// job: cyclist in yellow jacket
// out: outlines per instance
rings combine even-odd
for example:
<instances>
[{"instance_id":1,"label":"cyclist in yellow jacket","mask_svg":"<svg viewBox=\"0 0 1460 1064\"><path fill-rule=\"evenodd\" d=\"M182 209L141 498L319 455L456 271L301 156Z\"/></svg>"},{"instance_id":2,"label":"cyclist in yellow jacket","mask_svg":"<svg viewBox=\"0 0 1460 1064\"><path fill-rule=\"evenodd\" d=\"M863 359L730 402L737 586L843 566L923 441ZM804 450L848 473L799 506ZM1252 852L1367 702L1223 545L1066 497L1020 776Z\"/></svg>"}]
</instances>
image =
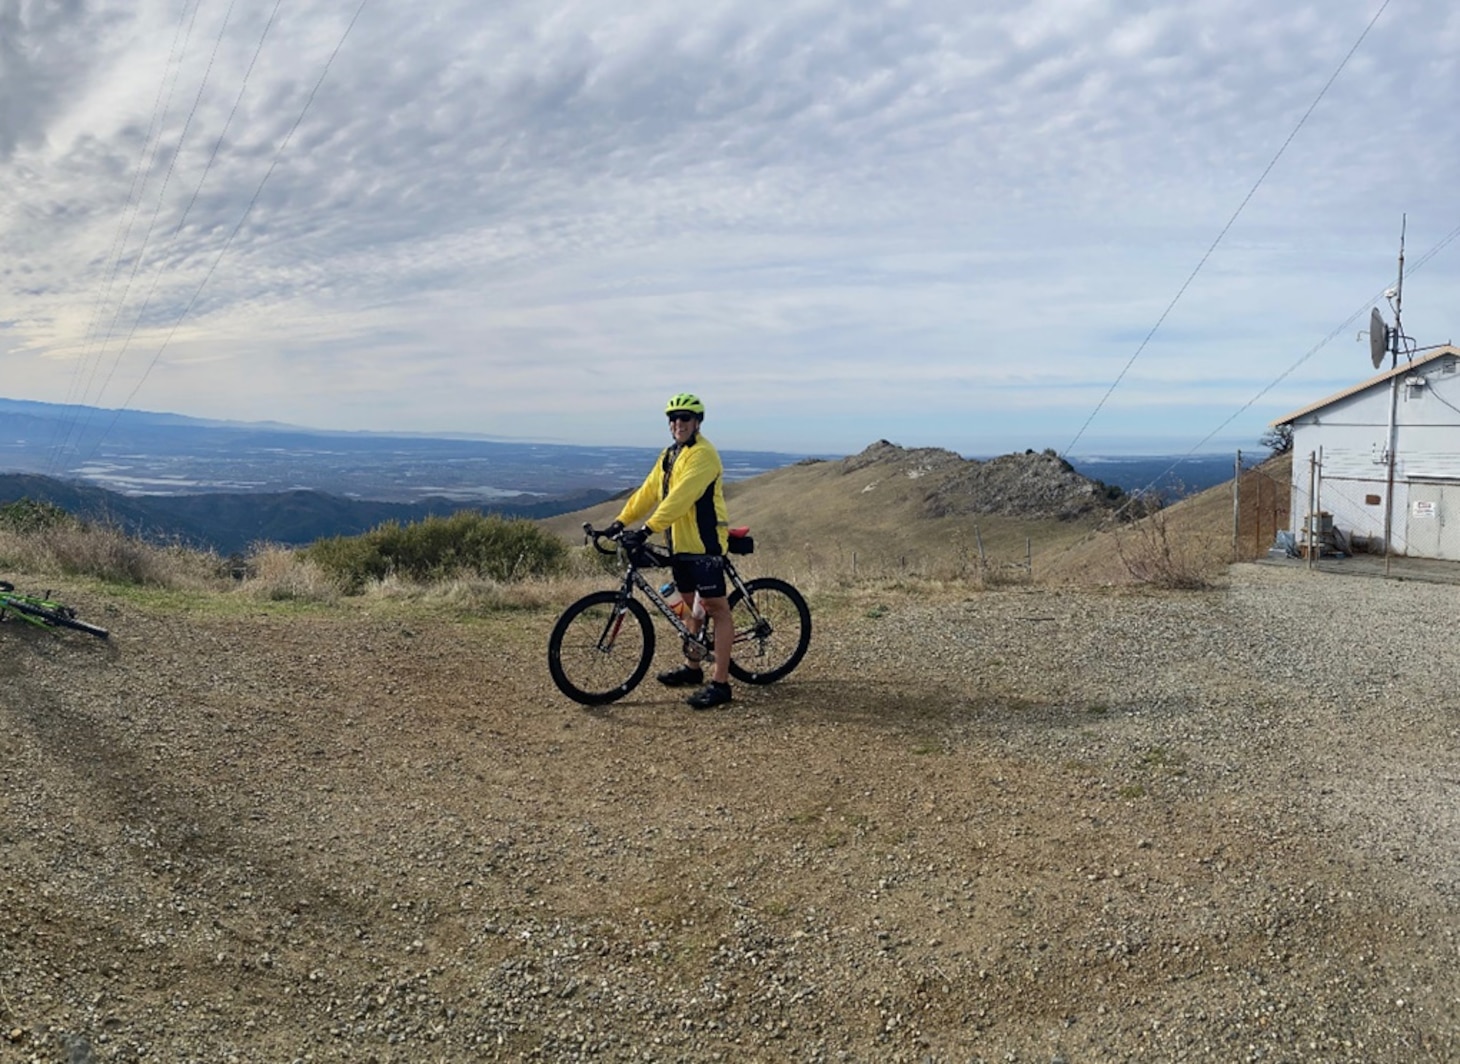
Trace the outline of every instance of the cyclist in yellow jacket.
<instances>
[{"instance_id":1,"label":"cyclist in yellow jacket","mask_svg":"<svg viewBox=\"0 0 1460 1064\"><path fill-rule=\"evenodd\" d=\"M666 686L695 686L700 688L686 700L694 709L709 709L732 700L728 669L734 635L723 564L728 540L728 522L723 490L723 464L714 446L698 432L706 410L701 400L691 393L673 395L665 408L673 443L665 449L639 489L628 498L609 530L615 532L642 518L643 526L624 535L624 543L632 549L651 534L663 533L669 545L674 583L686 601L693 601L696 592L707 616L714 624L713 678L706 684L701 663L692 660L657 677ZM701 623L691 613L685 621L695 631Z\"/></svg>"}]
</instances>

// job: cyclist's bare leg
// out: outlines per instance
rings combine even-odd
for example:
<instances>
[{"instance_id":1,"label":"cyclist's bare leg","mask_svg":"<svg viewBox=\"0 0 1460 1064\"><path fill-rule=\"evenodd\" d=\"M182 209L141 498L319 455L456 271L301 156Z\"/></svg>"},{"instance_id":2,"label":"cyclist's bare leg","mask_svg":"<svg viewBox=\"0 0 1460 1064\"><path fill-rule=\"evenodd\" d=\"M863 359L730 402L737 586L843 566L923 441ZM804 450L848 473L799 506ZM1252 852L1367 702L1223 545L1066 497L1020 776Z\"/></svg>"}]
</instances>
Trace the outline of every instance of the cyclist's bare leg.
<instances>
[{"instance_id":1,"label":"cyclist's bare leg","mask_svg":"<svg viewBox=\"0 0 1460 1064\"><path fill-rule=\"evenodd\" d=\"M708 618L714 621L714 661L713 680L718 683L727 683L729 678L729 664L734 643L734 624L727 595L708 599L701 596L700 601Z\"/></svg>"}]
</instances>

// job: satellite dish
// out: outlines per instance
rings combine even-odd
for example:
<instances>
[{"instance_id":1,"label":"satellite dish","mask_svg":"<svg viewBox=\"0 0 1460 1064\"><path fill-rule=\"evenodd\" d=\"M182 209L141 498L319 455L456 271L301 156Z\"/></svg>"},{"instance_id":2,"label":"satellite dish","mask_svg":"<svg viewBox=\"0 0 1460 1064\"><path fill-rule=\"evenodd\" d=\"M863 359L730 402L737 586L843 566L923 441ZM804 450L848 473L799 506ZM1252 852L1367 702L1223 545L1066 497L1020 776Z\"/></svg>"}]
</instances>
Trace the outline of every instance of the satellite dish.
<instances>
[{"instance_id":1,"label":"satellite dish","mask_svg":"<svg viewBox=\"0 0 1460 1064\"><path fill-rule=\"evenodd\" d=\"M1369 333L1371 352L1371 360L1375 369L1379 369L1388 350L1389 344L1388 329L1378 309L1373 308L1371 314Z\"/></svg>"}]
</instances>

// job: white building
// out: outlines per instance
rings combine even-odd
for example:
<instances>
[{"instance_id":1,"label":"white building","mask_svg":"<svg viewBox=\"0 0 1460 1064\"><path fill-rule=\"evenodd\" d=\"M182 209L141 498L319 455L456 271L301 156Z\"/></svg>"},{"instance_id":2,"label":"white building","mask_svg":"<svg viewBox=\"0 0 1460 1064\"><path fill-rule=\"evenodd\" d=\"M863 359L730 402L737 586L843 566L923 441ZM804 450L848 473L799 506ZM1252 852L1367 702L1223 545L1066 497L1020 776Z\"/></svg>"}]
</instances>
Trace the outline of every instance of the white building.
<instances>
[{"instance_id":1,"label":"white building","mask_svg":"<svg viewBox=\"0 0 1460 1064\"><path fill-rule=\"evenodd\" d=\"M1292 520L1302 542L1322 539L1330 522L1338 549L1383 551L1386 533L1391 554L1460 561L1460 349L1447 345L1272 422L1274 426L1290 425L1293 433Z\"/></svg>"}]
</instances>

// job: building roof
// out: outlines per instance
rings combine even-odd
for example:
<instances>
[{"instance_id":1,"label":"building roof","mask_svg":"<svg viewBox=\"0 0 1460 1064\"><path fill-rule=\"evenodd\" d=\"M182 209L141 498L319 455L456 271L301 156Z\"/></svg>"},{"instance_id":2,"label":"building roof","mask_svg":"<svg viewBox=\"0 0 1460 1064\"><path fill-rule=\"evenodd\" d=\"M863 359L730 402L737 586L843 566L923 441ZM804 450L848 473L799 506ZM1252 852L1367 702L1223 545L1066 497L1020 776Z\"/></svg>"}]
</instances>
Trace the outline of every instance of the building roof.
<instances>
[{"instance_id":1,"label":"building roof","mask_svg":"<svg viewBox=\"0 0 1460 1064\"><path fill-rule=\"evenodd\" d=\"M1306 415L1321 409L1331 404L1359 393L1393 378L1411 373L1420 367L1445 356L1460 356L1460 349L1447 344L1433 350L1420 357L1404 362L1393 368L1311 404L1273 420L1271 426L1289 424Z\"/></svg>"}]
</instances>

